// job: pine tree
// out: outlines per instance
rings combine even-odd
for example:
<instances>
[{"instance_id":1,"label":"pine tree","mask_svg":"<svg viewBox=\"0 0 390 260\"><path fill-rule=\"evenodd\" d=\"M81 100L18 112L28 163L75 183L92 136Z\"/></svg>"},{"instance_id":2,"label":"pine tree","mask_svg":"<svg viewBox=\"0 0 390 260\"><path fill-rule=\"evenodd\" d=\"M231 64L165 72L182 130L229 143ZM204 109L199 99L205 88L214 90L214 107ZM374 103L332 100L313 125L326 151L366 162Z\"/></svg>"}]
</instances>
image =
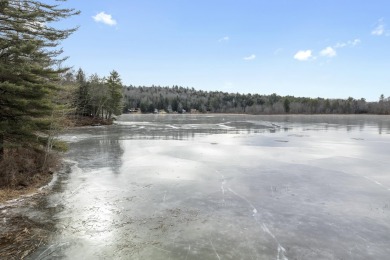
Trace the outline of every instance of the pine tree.
<instances>
[{"instance_id":1,"label":"pine tree","mask_svg":"<svg viewBox=\"0 0 390 260\"><path fill-rule=\"evenodd\" d=\"M97 73L93 74L89 77L89 81L87 82L88 88L88 96L90 96L89 103L88 103L91 108L91 113L94 118L99 118L99 117L103 118L104 111L106 107L108 100L108 89L105 83L105 78L101 78Z\"/></svg>"},{"instance_id":2,"label":"pine tree","mask_svg":"<svg viewBox=\"0 0 390 260\"><path fill-rule=\"evenodd\" d=\"M62 40L66 39L77 28L61 30L50 26L49 24L80 13L72 9L64 9L55 4L49 4L32 0L0 0L0 7L0 161L3 157L5 145L13 147L25 146L36 148L45 143L44 133L49 127L49 121L42 119L53 112L54 106L52 100L58 89L56 83L59 79L60 74L66 72L68 68L59 68L59 64L64 60L57 57L63 52L58 46Z\"/></svg>"},{"instance_id":3,"label":"pine tree","mask_svg":"<svg viewBox=\"0 0 390 260\"><path fill-rule=\"evenodd\" d=\"M86 76L83 70L80 68L77 72L76 77L77 89L75 95L74 106L76 109L76 114L78 115L85 116L89 116L92 114L91 103L90 86L86 79Z\"/></svg>"},{"instance_id":4,"label":"pine tree","mask_svg":"<svg viewBox=\"0 0 390 260\"><path fill-rule=\"evenodd\" d=\"M108 118L111 118L113 114L118 115L122 113L123 106L123 102L122 85L120 77L117 71L113 70L108 78L106 84L108 85L109 97L107 109L108 111Z\"/></svg>"}]
</instances>

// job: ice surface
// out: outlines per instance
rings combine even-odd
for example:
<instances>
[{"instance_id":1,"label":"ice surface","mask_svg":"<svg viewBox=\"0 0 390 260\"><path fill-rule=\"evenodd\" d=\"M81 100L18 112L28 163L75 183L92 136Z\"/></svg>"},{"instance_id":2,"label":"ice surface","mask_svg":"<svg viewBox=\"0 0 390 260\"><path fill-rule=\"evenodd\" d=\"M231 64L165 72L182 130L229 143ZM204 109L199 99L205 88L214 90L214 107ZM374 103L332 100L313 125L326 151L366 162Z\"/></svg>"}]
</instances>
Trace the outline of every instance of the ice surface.
<instances>
[{"instance_id":1,"label":"ice surface","mask_svg":"<svg viewBox=\"0 0 390 260\"><path fill-rule=\"evenodd\" d=\"M263 116L223 115L124 115L112 126L69 130L63 138L69 140L71 149L66 156L73 168L71 174L59 176L59 183L42 206L35 211L51 211L50 219L55 225L50 243L40 248L29 259L282 259L388 259L390 252L390 157L390 118L385 116Z\"/></svg>"}]
</instances>

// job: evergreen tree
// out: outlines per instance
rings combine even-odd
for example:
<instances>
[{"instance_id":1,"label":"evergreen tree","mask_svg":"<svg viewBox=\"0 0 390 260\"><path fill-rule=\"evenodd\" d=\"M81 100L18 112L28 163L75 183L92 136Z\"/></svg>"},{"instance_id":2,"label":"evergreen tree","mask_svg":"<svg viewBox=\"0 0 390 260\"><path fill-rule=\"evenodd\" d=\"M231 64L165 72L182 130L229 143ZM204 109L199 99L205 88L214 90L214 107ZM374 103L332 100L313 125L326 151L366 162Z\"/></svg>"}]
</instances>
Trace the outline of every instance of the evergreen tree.
<instances>
[{"instance_id":1,"label":"evergreen tree","mask_svg":"<svg viewBox=\"0 0 390 260\"><path fill-rule=\"evenodd\" d=\"M49 4L33 0L0 0L0 11L0 161L3 157L5 145L14 146L27 146L36 148L46 141L43 133L50 127L48 121L41 118L51 115L54 107L52 99L58 89L56 84L59 80L59 76L68 69L57 66L64 60L57 57L63 52L57 48L61 41L67 38L75 29L59 29L49 26L52 23L79 13L73 9L64 9L55 4Z\"/></svg>"},{"instance_id":2,"label":"evergreen tree","mask_svg":"<svg viewBox=\"0 0 390 260\"><path fill-rule=\"evenodd\" d=\"M289 113L290 111L290 100L287 98L286 97L283 104L285 112L285 113Z\"/></svg>"},{"instance_id":3,"label":"evergreen tree","mask_svg":"<svg viewBox=\"0 0 390 260\"><path fill-rule=\"evenodd\" d=\"M120 115L122 111L123 107L123 102L122 85L120 77L117 71L113 70L108 78L106 83L108 87L109 95L109 99L107 108L108 114L108 118L111 118L112 115Z\"/></svg>"},{"instance_id":4,"label":"evergreen tree","mask_svg":"<svg viewBox=\"0 0 390 260\"><path fill-rule=\"evenodd\" d=\"M83 70L80 68L77 72L76 76L76 80L77 88L75 95L74 106L76 109L76 113L77 115L88 116L92 114L92 111L90 101L91 97L90 92L90 86L86 79L86 76Z\"/></svg>"},{"instance_id":5,"label":"evergreen tree","mask_svg":"<svg viewBox=\"0 0 390 260\"><path fill-rule=\"evenodd\" d=\"M103 119L105 110L108 100L108 91L107 86L105 83L105 78L98 77L100 76L96 73L91 75L88 82L87 81L88 89L88 93L87 95L91 97L88 101L88 106L91 107L91 115L95 118L102 117Z\"/></svg>"}]
</instances>

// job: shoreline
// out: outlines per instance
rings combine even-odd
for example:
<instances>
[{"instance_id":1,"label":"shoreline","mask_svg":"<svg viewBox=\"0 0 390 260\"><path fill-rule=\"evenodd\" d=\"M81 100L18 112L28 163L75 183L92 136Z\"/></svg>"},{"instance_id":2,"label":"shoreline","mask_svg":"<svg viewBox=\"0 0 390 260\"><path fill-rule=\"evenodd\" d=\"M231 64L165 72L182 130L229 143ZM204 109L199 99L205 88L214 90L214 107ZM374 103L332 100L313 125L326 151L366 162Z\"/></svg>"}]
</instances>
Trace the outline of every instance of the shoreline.
<instances>
[{"instance_id":1,"label":"shoreline","mask_svg":"<svg viewBox=\"0 0 390 260\"><path fill-rule=\"evenodd\" d=\"M259 114L231 113L180 113L124 113L116 117L119 117L125 115L132 115L136 116L149 115L159 115L163 116L176 115L180 116L185 115L195 116L204 115L221 115L250 116L390 116L390 114L385 114L363 113L359 114L351 113L342 113L338 114L332 113L312 113L304 114L306 113L273 114Z\"/></svg>"},{"instance_id":2,"label":"shoreline","mask_svg":"<svg viewBox=\"0 0 390 260\"><path fill-rule=\"evenodd\" d=\"M65 163L64 162L54 174L50 174L51 178L46 178L46 181L39 183L42 185L32 188L26 189L13 198L0 203L0 217L5 225L0 230L0 259L24 259L33 253L38 248L46 243L52 232L55 224L49 221L44 225L39 221L37 221L27 215L26 212L32 213L42 202L44 198L51 192L53 188L58 182L60 175L69 173L71 168Z\"/></svg>"},{"instance_id":3,"label":"shoreline","mask_svg":"<svg viewBox=\"0 0 390 260\"><path fill-rule=\"evenodd\" d=\"M17 200L22 199L26 197L30 197L34 196L39 193L55 179L56 172L52 174L39 174L35 176L39 176L40 180L26 187L20 188L0 188L0 209L7 205L7 204L11 203L15 200Z\"/></svg>"}]
</instances>

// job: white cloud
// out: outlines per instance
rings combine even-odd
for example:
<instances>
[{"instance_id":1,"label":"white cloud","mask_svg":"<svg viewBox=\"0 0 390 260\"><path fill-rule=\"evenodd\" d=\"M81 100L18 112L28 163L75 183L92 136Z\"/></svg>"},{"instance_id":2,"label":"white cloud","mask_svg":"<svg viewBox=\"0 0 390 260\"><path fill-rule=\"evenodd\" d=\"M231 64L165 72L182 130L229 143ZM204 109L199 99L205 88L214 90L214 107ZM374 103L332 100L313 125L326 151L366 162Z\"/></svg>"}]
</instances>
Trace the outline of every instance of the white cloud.
<instances>
[{"instance_id":1,"label":"white cloud","mask_svg":"<svg viewBox=\"0 0 390 260\"><path fill-rule=\"evenodd\" d=\"M312 54L312 50L302 50L298 51L294 56L294 59L301 61L306 61L310 59L311 58L313 58Z\"/></svg>"},{"instance_id":2,"label":"white cloud","mask_svg":"<svg viewBox=\"0 0 390 260\"><path fill-rule=\"evenodd\" d=\"M229 36L225 36L225 37L219 39L218 41L221 42L226 42L230 40Z\"/></svg>"},{"instance_id":3,"label":"white cloud","mask_svg":"<svg viewBox=\"0 0 390 260\"><path fill-rule=\"evenodd\" d=\"M108 25L112 26L117 24L116 20L114 20L110 14L106 14L105 12L101 12L96 15L92 17L96 22L101 22Z\"/></svg>"},{"instance_id":4,"label":"white cloud","mask_svg":"<svg viewBox=\"0 0 390 260\"><path fill-rule=\"evenodd\" d=\"M347 46L347 43L341 42L343 43L337 43L335 46L334 44L334 48L343 48Z\"/></svg>"},{"instance_id":5,"label":"white cloud","mask_svg":"<svg viewBox=\"0 0 390 260\"><path fill-rule=\"evenodd\" d=\"M384 19L382 18L381 20L380 18L376 24L375 28L371 31L371 34L375 36L390 36L390 31L388 30L387 30L385 22L384 24Z\"/></svg>"},{"instance_id":6,"label":"white cloud","mask_svg":"<svg viewBox=\"0 0 390 260\"><path fill-rule=\"evenodd\" d=\"M352 47L356 46L361 43L361 40L359 39L353 39L355 40L350 40L346 42L340 42L334 45L333 48L337 48Z\"/></svg>"},{"instance_id":7,"label":"white cloud","mask_svg":"<svg viewBox=\"0 0 390 260\"><path fill-rule=\"evenodd\" d=\"M349 43L353 46L355 46L361 43L361 40L360 39L356 39L350 42L352 43Z\"/></svg>"},{"instance_id":8,"label":"white cloud","mask_svg":"<svg viewBox=\"0 0 390 260\"><path fill-rule=\"evenodd\" d=\"M249 61L250 60L254 60L256 57L256 55L252 54L252 55L245 57L242 59Z\"/></svg>"},{"instance_id":9,"label":"white cloud","mask_svg":"<svg viewBox=\"0 0 390 260\"><path fill-rule=\"evenodd\" d=\"M361 40L357 38L353 40L349 40L345 42L339 42L336 44L332 46L328 46L320 51L318 52L319 57L324 57L331 58L337 56L337 52L336 49L339 49L349 47L351 48L356 46L360 44ZM301 50L297 52L294 56L294 59L301 61L317 60L317 56L313 56L313 51L309 49L310 50Z\"/></svg>"},{"instance_id":10,"label":"white cloud","mask_svg":"<svg viewBox=\"0 0 390 260\"><path fill-rule=\"evenodd\" d=\"M372 32L373 35L375 35L379 36L384 34L385 30L385 26L382 24L378 25Z\"/></svg>"},{"instance_id":11,"label":"white cloud","mask_svg":"<svg viewBox=\"0 0 390 260\"><path fill-rule=\"evenodd\" d=\"M326 48L320 51L320 55L326 57L335 57L337 54L335 50L331 47L326 47Z\"/></svg>"}]
</instances>

